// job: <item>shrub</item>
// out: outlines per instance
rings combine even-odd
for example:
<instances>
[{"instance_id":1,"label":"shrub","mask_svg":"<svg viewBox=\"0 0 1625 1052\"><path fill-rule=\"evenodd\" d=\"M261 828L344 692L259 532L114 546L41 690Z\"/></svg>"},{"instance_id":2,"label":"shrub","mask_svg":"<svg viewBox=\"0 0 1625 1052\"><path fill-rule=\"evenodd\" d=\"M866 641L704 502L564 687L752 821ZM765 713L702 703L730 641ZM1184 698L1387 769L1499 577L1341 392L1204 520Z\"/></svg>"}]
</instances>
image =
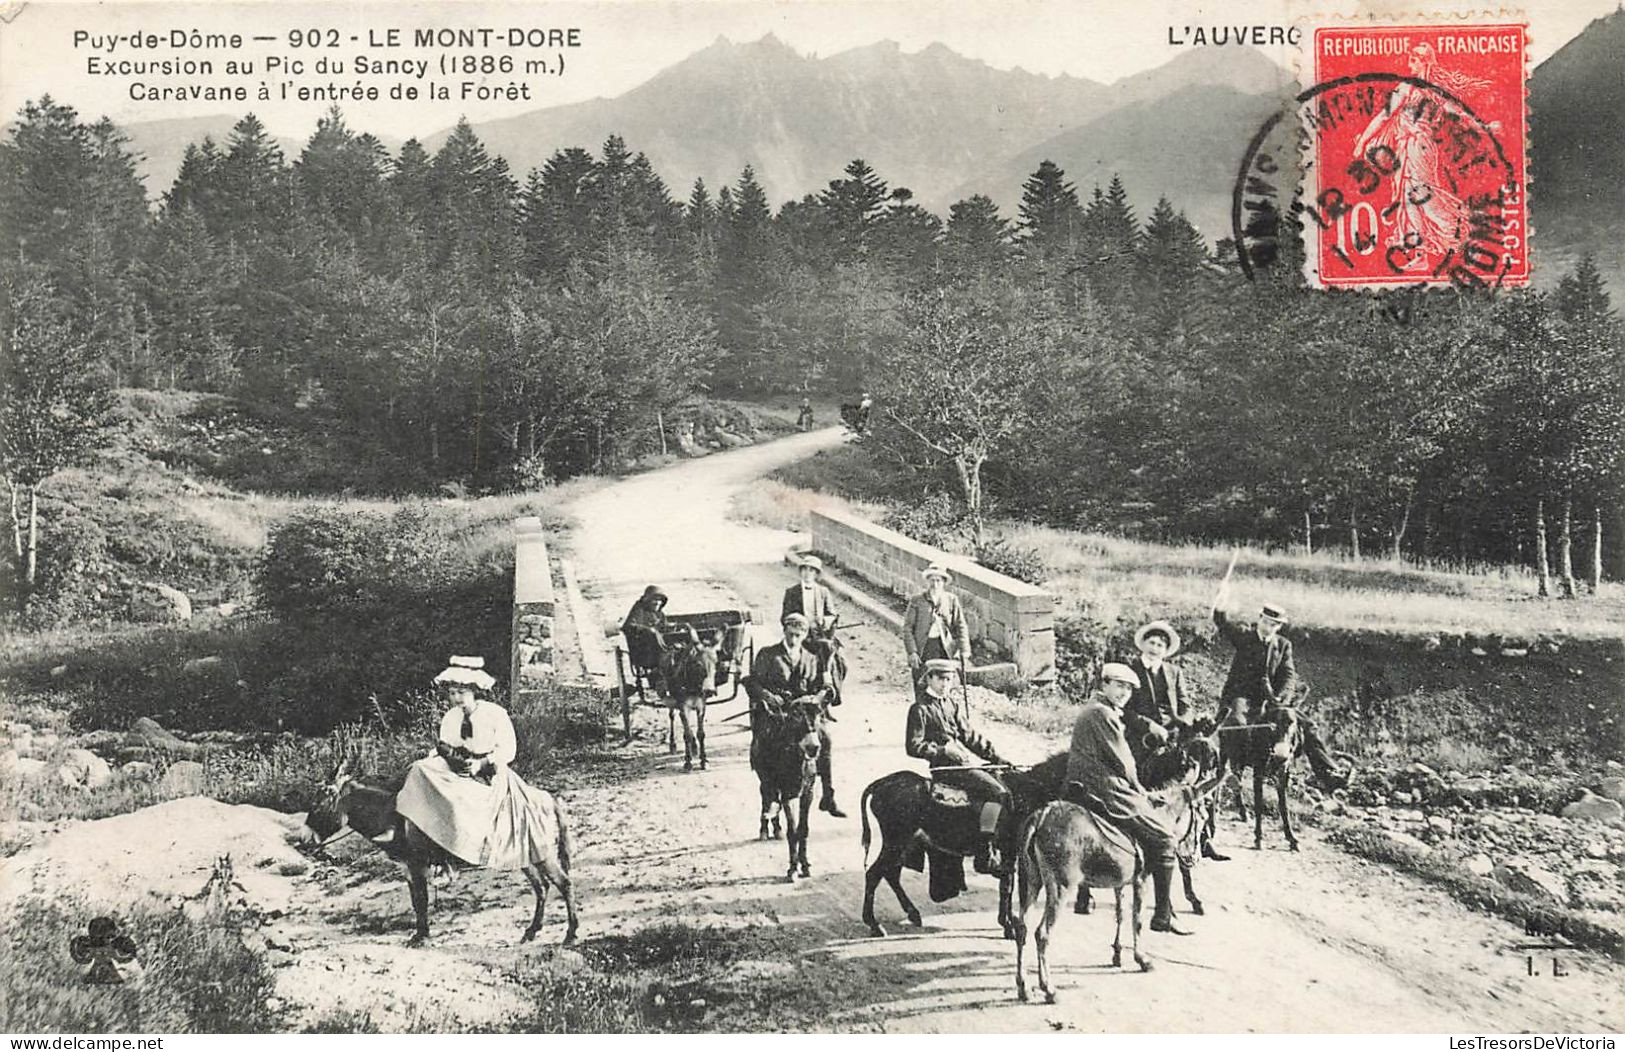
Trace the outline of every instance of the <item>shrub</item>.
<instances>
[{"instance_id":1,"label":"shrub","mask_svg":"<svg viewBox=\"0 0 1625 1052\"><path fill-rule=\"evenodd\" d=\"M137 947L141 976L118 986L88 986L83 980L82 967L68 955L70 940L85 933L89 920L105 911L55 892L48 898L36 893L18 900L0 939L0 971L8 976L0 991L0 1028L11 1033L236 1033L273 1031L280 1021L267 1005L275 987L268 965L243 945L241 920L220 908L197 919L177 910L139 907L116 916Z\"/></svg>"},{"instance_id":2,"label":"shrub","mask_svg":"<svg viewBox=\"0 0 1625 1052\"><path fill-rule=\"evenodd\" d=\"M1015 543L1005 538L991 538L977 548L975 555L976 561L986 568L1029 584L1040 585L1050 576L1050 570L1042 556L1036 548Z\"/></svg>"},{"instance_id":3,"label":"shrub","mask_svg":"<svg viewBox=\"0 0 1625 1052\"><path fill-rule=\"evenodd\" d=\"M122 600L108 600L108 579L116 572L108 552L107 532L95 521L68 504L42 498L39 510L39 538L34 589L28 596L22 623L29 627L55 626L123 611L108 609L110 604L122 606ZM5 559L0 575L0 596L22 596L24 571L14 557Z\"/></svg>"},{"instance_id":4,"label":"shrub","mask_svg":"<svg viewBox=\"0 0 1625 1052\"><path fill-rule=\"evenodd\" d=\"M1057 686L1063 697L1086 697L1096 684L1101 666L1105 662L1111 634L1110 627L1084 614L1060 614L1055 619Z\"/></svg>"},{"instance_id":5,"label":"shrub","mask_svg":"<svg viewBox=\"0 0 1625 1052\"><path fill-rule=\"evenodd\" d=\"M427 593L448 582L454 553L450 526L420 505L412 505L388 515L334 507L311 508L293 514L272 528L257 578L264 607L283 618L348 611L399 598L403 592Z\"/></svg>"},{"instance_id":6,"label":"shrub","mask_svg":"<svg viewBox=\"0 0 1625 1052\"><path fill-rule=\"evenodd\" d=\"M972 530L962 505L952 497L944 493L935 493L914 504L897 507L885 516L881 524L917 541L952 552L961 553L969 550L972 543Z\"/></svg>"}]
</instances>

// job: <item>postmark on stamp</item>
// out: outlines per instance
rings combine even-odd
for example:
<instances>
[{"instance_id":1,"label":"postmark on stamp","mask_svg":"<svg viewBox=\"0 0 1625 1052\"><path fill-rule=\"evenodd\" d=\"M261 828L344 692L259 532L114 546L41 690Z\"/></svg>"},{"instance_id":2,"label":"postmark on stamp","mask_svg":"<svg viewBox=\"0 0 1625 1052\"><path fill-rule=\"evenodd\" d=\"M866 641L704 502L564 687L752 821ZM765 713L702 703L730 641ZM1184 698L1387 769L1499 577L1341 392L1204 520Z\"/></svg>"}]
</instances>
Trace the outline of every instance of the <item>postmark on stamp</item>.
<instances>
[{"instance_id":1,"label":"postmark on stamp","mask_svg":"<svg viewBox=\"0 0 1625 1052\"><path fill-rule=\"evenodd\" d=\"M1311 283L1324 288L1424 284L1468 286L1527 284L1530 274L1525 135L1525 27L1513 24L1320 28L1312 35L1312 85L1297 96L1291 109L1274 115L1251 141L1237 183L1233 214L1237 250L1247 273L1299 261ZM1302 245L1292 244L1302 228Z\"/></svg>"}]
</instances>

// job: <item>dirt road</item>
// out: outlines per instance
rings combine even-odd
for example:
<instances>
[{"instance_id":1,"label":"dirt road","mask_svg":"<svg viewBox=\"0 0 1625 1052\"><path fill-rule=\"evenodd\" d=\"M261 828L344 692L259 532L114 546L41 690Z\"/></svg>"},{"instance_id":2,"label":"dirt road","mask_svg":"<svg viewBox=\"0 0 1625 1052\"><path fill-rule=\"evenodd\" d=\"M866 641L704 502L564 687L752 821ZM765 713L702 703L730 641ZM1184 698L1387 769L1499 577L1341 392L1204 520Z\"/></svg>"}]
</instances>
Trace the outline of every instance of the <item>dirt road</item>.
<instances>
[{"instance_id":1,"label":"dirt road","mask_svg":"<svg viewBox=\"0 0 1625 1052\"><path fill-rule=\"evenodd\" d=\"M930 906L920 876L904 877L926 915L924 929L899 928L897 905L882 891L878 914L897 935L871 940L860 922L862 864L856 803L863 785L884 772L919 765L902 754L907 678L899 641L880 628L851 632L848 700L833 731L837 782L849 819L814 814L810 850L813 879L787 885L783 844L755 841L755 788L741 722L721 723L744 704L711 709L709 771L687 774L653 742L665 719L646 709L638 724L649 740L633 748L625 781L572 795L587 846L584 930L623 931L658 920L724 925L778 925L793 930L805 951L867 967L882 956L902 979L829 1020L829 1026L918 1031L1036 1031L1063 1028L1134 1031L1589 1031L1625 1025L1625 969L1593 956L1562 952L1563 978L1551 977L1551 952L1529 949L1517 928L1461 907L1440 891L1337 852L1309 832L1296 856L1268 842L1263 853L1244 849L1240 825L1220 826L1233 861L1199 867L1196 880L1209 914L1188 919L1192 938L1146 933L1145 944L1158 967L1150 975L1108 969L1111 912L1062 919L1055 941L1060 1004L1024 1006L1013 1000L1013 947L998 937L992 880L972 876L973 890L945 907ZM666 585L675 611L741 603L759 610L758 644L773 642L779 596L794 577L780 561L794 535L727 522L728 498L760 474L839 440L833 429L674 466L597 492L576 503L578 571L603 623L616 621L646 583ZM1059 746L1005 725L987 725L983 729L1017 760L1038 759ZM1530 955L1544 976L1529 976Z\"/></svg>"},{"instance_id":2,"label":"dirt road","mask_svg":"<svg viewBox=\"0 0 1625 1052\"><path fill-rule=\"evenodd\" d=\"M1108 969L1111 911L1061 920L1054 945L1059 1005L1022 1005L1014 999L1012 946L998 936L992 880L972 875L972 890L944 907L930 905L920 875L903 878L926 916L923 929L904 928L895 902L882 893L878 914L895 934L873 940L860 922L862 866L857 805L862 786L882 773L919 765L902 754L906 680L899 641L881 628L859 628L848 635L852 675L833 735L839 794L850 818L814 814L810 850L813 878L786 885L784 845L756 840L757 795L742 722L721 719L742 711L744 701L711 709L709 771L689 773L664 748L665 715L641 709L631 745L607 747L551 778L575 817L583 939L639 932L661 924L768 929L831 981L830 1009L808 1025L833 1030L942 1031L1151 1031L1470 1032L1619 1030L1625 1023L1625 968L1593 955L1557 951L1564 977L1552 976L1553 951L1531 948L1512 925L1469 911L1435 889L1335 851L1308 830L1302 854L1245 850L1241 826L1221 824L1221 841L1236 857L1196 871L1208 915L1186 918L1194 937L1145 934L1152 974ZM469 872L436 896L431 945L409 950L410 912L398 867L351 837L333 848L349 862L313 868L285 842L298 818L191 797L76 827L0 866L0 890L77 883L90 893L168 897L202 887L219 854L230 852L246 895L268 924L256 934L273 965L290 1026L444 1030L503 1027L534 1003L534 965L569 966L556 898L537 945L517 943L530 911L529 891L518 873ZM614 624L646 583L666 585L675 611L742 604L759 610L758 643L773 642L779 596L794 577L780 562L794 535L728 522L729 498L764 472L841 440L831 429L679 464L609 485L577 501L573 559L593 610L577 615ZM1014 760L1036 760L1060 746L1006 725L985 724L983 730ZM769 977L782 960L738 961Z\"/></svg>"}]
</instances>

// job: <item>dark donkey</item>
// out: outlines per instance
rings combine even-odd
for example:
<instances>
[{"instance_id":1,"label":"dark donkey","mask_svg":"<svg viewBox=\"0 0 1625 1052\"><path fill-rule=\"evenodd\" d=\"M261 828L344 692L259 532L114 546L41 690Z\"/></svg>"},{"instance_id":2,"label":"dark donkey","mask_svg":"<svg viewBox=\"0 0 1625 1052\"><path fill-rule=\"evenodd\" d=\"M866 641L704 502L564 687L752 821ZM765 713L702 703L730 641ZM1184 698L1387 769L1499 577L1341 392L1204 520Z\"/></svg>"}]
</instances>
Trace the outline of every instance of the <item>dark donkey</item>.
<instances>
[{"instance_id":1,"label":"dark donkey","mask_svg":"<svg viewBox=\"0 0 1625 1052\"><path fill-rule=\"evenodd\" d=\"M337 766L318 803L307 815L306 826L323 847L352 831L366 837L406 867L417 928L408 945L417 946L428 940L428 878L431 867L461 867L465 865L447 853L413 824L395 811L396 792L365 784L353 772L353 756L345 756ZM568 920L564 941L567 945L576 939L578 920L569 868L574 847L566 813L561 803L549 795L553 808L550 825L557 831L550 855L522 868L535 893L535 911L521 941L531 941L542 928L548 884L558 888L565 901Z\"/></svg>"},{"instance_id":2,"label":"dark donkey","mask_svg":"<svg viewBox=\"0 0 1625 1052\"><path fill-rule=\"evenodd\" d=\"M751 766L758 776L761 801L760 839L768 839L782 817L789 861L786 881L793 883L797 876L811 877L807 854L808 827L817 762L821 746L819 733L826 698L820 693L799 698L774 708L764 706L752 711Z\"/></svg>"},{"instance_id":3,"label":"dark donkey","mask_svg":"<svg viewBox=\"0 0 1625 1052\"><path fill-rule=\"evenodd\" d=\"M882 879L889 884L911 925L920 926L921 915L900 884L903 867L920 869L925 849L962 859L978 853L979 823L962 809L944 806L933 799L931 777L912 771L898 771L871 782L860 799L863 850L867 860L871 843L870 810L881 832L881 847L867 869L862 916L872 935L886 935L874 912L874 895ZM1016 858L1016 833L1024 819L1039 807L1061 797L1068 756L1064 751L1027 770L1009 769L1001 775L1012 796L1014 814L1005 817L999 851L1007 863ZM1013 937L1012 916L1013 866L1000 876L999 921L1007 937Z\"/></svg>"},{"instance_id":4,"label":"dark donkey","mask_svg":"<svg viewBox=\"0 0 1625 1052\"><path fill-rule=\"evenodd\" d=\"M686 626L686 633L670 637L660 659L660 672L665 683L668 700L668 749L675 753L675 716L682 718L686 772L693 770L696 751L702 771L708 768L705 747L705 717L708 700L715 692L716 673L721 645L720 638L714 635L704 640L692 626Z\"/></svg>"},{"instance_id":5,"label":"dark donkey","mask_svg":"<svg viewBox=\"0 0 1625 1052\"><path fill-rule=\"evenodd\" d=\"M1299 843L1293 831L1288 801L1293 762L1304 753L1304 738L1298 708L1307 693L1307 687L1302 687L1294 705L1269 708L1251 718L1244 725L1221 724L1217 727L1222 768L1235 779L1238 810L1243 822L1248 816L1245 801L1240 789L1240 774L1249 767L1253 773L1254 849L1261 849L1263 836L1263 797L1265 781L1271 781L1276 789L1277 807L1290 850L1299 851Z\"/></svg>"}]
</instances>

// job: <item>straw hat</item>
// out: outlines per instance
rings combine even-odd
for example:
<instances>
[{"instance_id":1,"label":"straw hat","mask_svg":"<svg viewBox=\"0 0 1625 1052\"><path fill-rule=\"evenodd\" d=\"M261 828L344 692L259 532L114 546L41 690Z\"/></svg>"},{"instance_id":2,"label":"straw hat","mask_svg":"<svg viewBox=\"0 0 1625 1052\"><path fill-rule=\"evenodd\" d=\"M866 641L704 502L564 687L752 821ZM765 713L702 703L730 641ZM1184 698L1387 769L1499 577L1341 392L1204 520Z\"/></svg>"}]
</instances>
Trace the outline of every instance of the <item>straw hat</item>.
<instances>
[{"instance_id":1,"label":"straw hat","mask_svg":"<svg viewBox=\"0 0 1625 1052\"><path fill-rule=\"evenodd\" d=\"M448 667L436 676L432 682L439 684L452 684L472 686L480 690L489 690L497 680L484 670L484 658L476 656L452 656Z\"/></svg>"},{"instance_id":2,"label":"straw hat","mask_svg":"<svg viewBox=\"0 0 1625 1052\"><path fill-rule=\"evenodd\" d=\"M933 562L922 570L922 576L928 579L935 577L939 577L945 581L951 581L952 577L950 572L945 566L940 563Z\"/></svg>"},{"instance_id":3,"label":"straw hat","mask_svg":"<svg viewBox=\"0 0 1625 1052\"><path fill-rule=\"evenodd\" d=\"M1178 633L1169 622L1162 620L1156 620L1148 623L1140 627L1135 633L1134 640L1136 647L1142 651L1145 650L1144 641L1149 635L1161 633L1168 640L1168 648L1164 657L1170 657L1181 648L1181 639Z\"/></svg>"}]
</instances>

